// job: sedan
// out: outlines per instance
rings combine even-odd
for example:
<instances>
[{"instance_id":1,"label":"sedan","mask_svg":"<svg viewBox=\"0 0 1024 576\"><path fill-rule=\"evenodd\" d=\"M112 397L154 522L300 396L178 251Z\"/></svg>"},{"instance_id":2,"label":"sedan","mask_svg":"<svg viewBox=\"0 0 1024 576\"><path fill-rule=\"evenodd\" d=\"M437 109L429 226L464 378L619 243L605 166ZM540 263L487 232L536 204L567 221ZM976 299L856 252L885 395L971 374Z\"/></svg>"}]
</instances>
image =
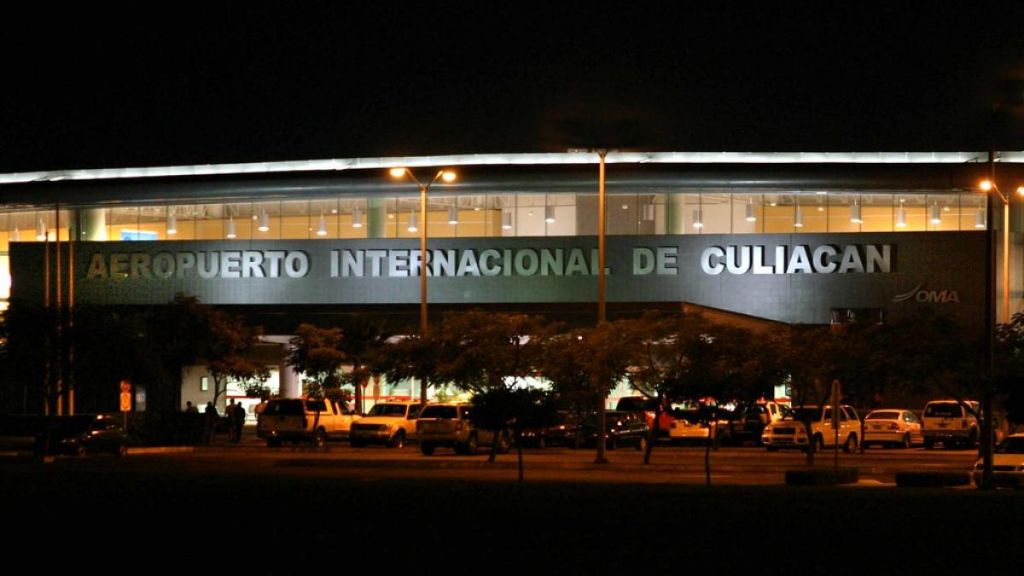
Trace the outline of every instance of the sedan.
<instances>
[{"instance_id":1,"label":"sedan","mask_svg":"<svg viewBox=\"0 0 1024 576\"><path fill-rule=\"evenodd\" d=\"M923 444L922 422L912 411L904 409L879 409L869 413L864 420L863 446L867 449L871 444L909 448L914 444Z\"/></svg>"},{"instance_id":2,"label":"sedan","mask_svg":"<svg viewBox=\"0 0 1024 576\"><path fill-rule=\"evenodd\" d=\"M1024 434L1019 433L1008 436L997 446L993 455L993 479L997 486L1013 487L1017 489L1024 488ZM972 475L976 485L980 485L983 469L983 462L980 458L975 464Z\"/></svg>"}]
</instances>

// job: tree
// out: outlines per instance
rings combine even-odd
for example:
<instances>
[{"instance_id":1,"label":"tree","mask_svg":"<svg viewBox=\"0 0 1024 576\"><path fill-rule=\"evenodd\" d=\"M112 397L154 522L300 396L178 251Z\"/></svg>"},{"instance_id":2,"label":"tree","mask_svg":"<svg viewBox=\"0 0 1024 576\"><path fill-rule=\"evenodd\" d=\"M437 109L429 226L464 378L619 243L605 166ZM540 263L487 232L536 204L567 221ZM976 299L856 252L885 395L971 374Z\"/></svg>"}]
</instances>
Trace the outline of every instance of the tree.
<instances>
[{"instance_id":1,"label":"tree","mask_svg":"<svg viewBox=\"0 0 1024 576\"><path fill-rule=\"evenodd\" d=\"M554 399L550 393L539 389L498 387L489 389L476 394L472 400L474 409L470 413L470 419L474 426L488 430L511 430L512 438L517 450L518 472L518 482L524 482L524 472L522 448L522 434L524 430L544 428L553 425L555 421L556 411ZM492 449L498 443L497 439L492 444Z\"/></svg>"},{"instance_id":2,"label":"tree","mask_svg":"<svg viewBox=\"0 0 1024 576\"><path fill-rule=\"evenodd\" d=\"M340 370L349 357L342 349L343 333L340 328L323 328L303 323L296 330L296 335L290 340L291 350L286 363L313 380L315 390L317 394L323 394L326 390L340 387Z\"/></svg>"},{"instance_id":3,"label":"tree","mask_svg":"<svg viewBox=\"0 0 1024 576\"><path fill-rule=\"evenodd\" d=\"M214 405L222 393L226 392L228 381L233 379L244 386L264 381L270 376L266 366L248 357L247 353L252 349L262 332L261 328L246 326L243 319L211 307L207 307L204 318L207 335L205 345L200 354L213 380Z\"/></svg>"},{"instance_id":4,"label":"tree","mask_svg":"<svg viewBox=\"0 0 1024 576\"><path fill-rule=\"evenodd\" d=\"M365 315L358 315L343 322L343 336L339 348L345 355L352 368L351 372L343 378L354 386L355 408L357 413L363 414L363 390L369 378L374 375L372 371L367 369L376 350L382 346L391 335L386 329L383 323L376 319Z\"/></svg>"},{"instance_id":5,"label":"tree","mask_svg":"<svg viewBox=\"0 0 1024 576\"><path fill-rule=\"evenodd\" d=\"M630 343L632 364L627 374L633 388L645 396L655 400L655 415L644 457L644 463L649 465L654 445L659 436L662 411L674 400L698 398L710 396L721 398L745 376L749 378L762 370L754 370L749 352L750 333L743 329L711 322L699 313L668 315L661 313L650 312L638 319L620 321L626 340ZM707 413L708 437L705 456L706 474L710 483L710 449L717 435L717 418L712 410Z\"/></svg>"},{"instance_id":6,"label":"tree","mask_svg":"<svg viewBox=\"0 0 1024 576\"><path fill-rule=\"evenodd\" d=\"M451 383L461 389L478 395L490 392L492 403L508 400L507 413L514 420L517 416L513 411L527 404L513 402L518 396L503 394L522 385L522 378L535 372L540 363L544 344L551 334L551 328L539 317L520 314L495 314L476 310L463 313L446 315L438 327L430 333L438 339L441 348L440 361L433 379ZM509 420L501 422L495 419L488 422L499 428L488 428L499 434L507 432ZM497 450L497 441L491 445L489 461L495 461Z\"/></svg>"},{"instance_id":7,"label":"tree","mask_svg":"<svg viewBox=\"0 0 1024 576\"><path fill-rule=\"evenodd\" d=\"M588 366L594 351L587 330L573 330L556 334L548 340L542 352L538 368L539 373L550 382L555 401L572 412L576 422L581 422L585 415L592 413L605 398L601 394L601 388L593 384ZM582 440L577 427L574 443L575 447L579 447ZM553 327L554 332L558 332L557 328Z\"/></svg>"},{"instance_id":8,"label":"tree","mask_svg":"<svg viewBox=\"0 0 1024 576\"><path fill-rule=\"evenodd\" d=\"M440 383L435 378L441 359L442 350L440 342L432 329L425 337L414 330L410 330L406 336L393 336L383 341L381 346L370 349L364 360L363 373L355 373L360 377L370 374L382 374L392 382L415 379L421 383L428 382L435 387Z\"/></svg>"},{"instance_id":9,"label":"tree","mask_svg":"<svg viewBox=\"0 0 1024 576\"><path fill-rule=\"evenodd\" d=\"M615 323L604 322L594 328L579 332L585 352L580 359L584 371L588 376L591 393L596 396L599 410L598 433L598 440L596 444L596 463L606 463L604 436L607 430L603 407L612 388L625 376L630 365L630 345L624 337L622 328Z\"/></svg>"}]
</instances>

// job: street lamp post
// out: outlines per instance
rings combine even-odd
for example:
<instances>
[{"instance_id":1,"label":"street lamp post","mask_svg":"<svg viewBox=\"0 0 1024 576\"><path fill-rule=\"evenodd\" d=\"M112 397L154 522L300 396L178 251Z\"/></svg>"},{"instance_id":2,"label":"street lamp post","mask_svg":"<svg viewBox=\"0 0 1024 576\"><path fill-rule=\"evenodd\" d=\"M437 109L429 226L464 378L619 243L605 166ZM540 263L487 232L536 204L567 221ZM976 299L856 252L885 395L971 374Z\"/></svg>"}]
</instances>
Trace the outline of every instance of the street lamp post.
<instances>
[{"instance_id":1,"label":"street lamp post","mask_svg":"<svg viewBox=\"0 0 1024 576\"><path fill-rule=\"evenodd\" d=\"M982 425L981 454L983 466L980 488L990 490L993 486L993 460L992 391L995 375L995 333L996 329L995 306L993 295L996 282L995 261L996 260L993 221L994 214L993 203L990 198L986 203L987 248L988 252L987 261L988 273L986 279L986 324L988 343L988 382L984 384L982 391ZM1010 198L999 189L995 176L994 154L990 153L989 160L989 179L982 181L979 187L984 192L994 192L1003 205L1003 252L1002 256L1003 274L1003 309L1004 321L1010 322L1009 248ZM1017 193L1024 195L1024 187L1017 187Z\"/></svg>"},{"instance_id":2,"label":"street lamp post","mask_svg":"<svg viewBox=\"0 0 1024 576\"><path fill-rule=\"evenodd\" d=\"M420 245L420 263L418 272L420 276L420 338L426 338L428 331L428 294L427 271L428 260L427 243L427 201L429 188L439 180L449 183L456 181L456 174L452 171L440 169L430 181L425 184L417 178L410 169L403 167L397 167L390 170L390 176L399 179L407 177L418 187L420 194L420 215L421 221L419 225ZM425 377L421 383L421 392L420 397L421 403L427 403L427 381Z\"/></svg>"},{"instance_id":3,"label":"street lamp post","mask_svg":"<svg viewBox=\"0 0 1024 576\"><path fill-rule=\"evenodd\" d=\"M599 254L598 271L598 326L606 322L606 278L605 274L606 260L606 168L605 164L607 150L601 149L597 151L599 158L598 224L598 250ZM607 417L605 406L606 398L603 396L598 406L598 427L600 439L597 443L597 451L595 463L600 464L609 463L606 457L604 436L606 432Z\"/></svg>"}]
</instances>

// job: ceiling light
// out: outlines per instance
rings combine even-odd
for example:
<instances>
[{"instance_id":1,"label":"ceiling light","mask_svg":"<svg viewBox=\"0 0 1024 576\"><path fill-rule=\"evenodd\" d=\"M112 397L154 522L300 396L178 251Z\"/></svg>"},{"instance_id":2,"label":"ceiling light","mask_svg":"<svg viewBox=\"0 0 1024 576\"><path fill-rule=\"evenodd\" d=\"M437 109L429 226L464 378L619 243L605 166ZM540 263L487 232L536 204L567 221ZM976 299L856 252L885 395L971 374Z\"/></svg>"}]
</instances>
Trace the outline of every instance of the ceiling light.
<instances>
[{"instance_id":1,"label":"ceiling light","mask_svg":"<svg viewBox=\"0 0 1024 576\"><path fill-rule=\"evenodd\" d=\"M327 227L325 217L322 211L320 215L318 229L316 233L319 236L326 236L328 232L327 231Z\"/></svg>"}]
</instances>

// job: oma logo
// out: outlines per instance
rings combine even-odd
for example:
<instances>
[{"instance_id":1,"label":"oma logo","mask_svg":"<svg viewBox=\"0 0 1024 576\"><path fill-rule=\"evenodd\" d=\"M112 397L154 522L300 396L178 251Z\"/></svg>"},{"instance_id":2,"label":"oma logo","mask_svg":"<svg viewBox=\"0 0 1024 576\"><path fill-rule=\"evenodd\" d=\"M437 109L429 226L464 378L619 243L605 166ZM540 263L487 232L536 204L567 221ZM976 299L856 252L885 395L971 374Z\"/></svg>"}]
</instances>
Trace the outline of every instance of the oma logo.
<instances>
[{"instance_id":1,"label":"oma logo","mask_svg":"<svg viewBox=\"0 0 1024 576\"><path fill-rule=\"evenodd\" d=\"M938 304L951 303L960 303L958 292L955 290L923 290L924 284L919 284L915 288L908 292L898 295L893 298L893 302L897 303L912 300L922 303L934 303Z\"/></svg>"}]
</instances>

